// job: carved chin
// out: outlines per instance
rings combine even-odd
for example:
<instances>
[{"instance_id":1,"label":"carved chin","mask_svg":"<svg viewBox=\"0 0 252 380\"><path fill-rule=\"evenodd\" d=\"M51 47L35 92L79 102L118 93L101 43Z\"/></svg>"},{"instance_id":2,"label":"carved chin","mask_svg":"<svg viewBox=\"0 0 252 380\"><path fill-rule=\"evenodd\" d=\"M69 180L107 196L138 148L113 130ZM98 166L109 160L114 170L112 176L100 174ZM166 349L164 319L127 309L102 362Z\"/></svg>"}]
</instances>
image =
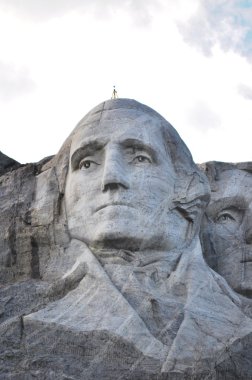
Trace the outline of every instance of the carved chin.
<instances>
[{"instance_id":1,"label":"carved chin","mask_svg":"<svg viewBox=\"0 0 252 380\"><path fill-rule=\"evenodd\" d=\"M171 250L183 246L187 237L188 226L188 222L179 215L168 214L166 218L161 220L151 215L144 215L139 211L133 208L121 206L115 207L114 206L105 208L93 214L88 218L83 219L80 217L79 219L75 218L69 220L69 229L71 237L85 242L88 246L95 247L102 247L132 250L144 250L149 249L170 251Z\"/></svg>"},{"instance_id":2,"label":"carved chin","mask_svg":"<svg viewBox=\"0 0 252 380\"><path fill-rule=\"evenodd\" d=\"M80 233L72 234L72 237L80 240L86 243L88 246L96 248L121 249L133 251L141 251L150 249L159 250L164 250L169 251L183 244L183 239L178 239L173 240L175 236L169 237L162 231L157 230L142 229L136 226L133 223L129 225L117 223L111 221L106 223L105 222L101 223L93 229L87 229L83 235Z\"/></svg>"},{"instance_id":3,"label":"carved chin","mask_svg":"<svg viewBox=\"0 0 252 380\"><path fill-rule=\"evenodd\" d=\"M87 244L96 247L101 247L121 249L136 250L140 250L141 246L145 246L146 244L144 237L143 231L134 229L133 227L126 223L120 223L120 221L109 221L100 223L94 231L90 232L89 236L87 236Z\"/></svg>"}]
</instances>

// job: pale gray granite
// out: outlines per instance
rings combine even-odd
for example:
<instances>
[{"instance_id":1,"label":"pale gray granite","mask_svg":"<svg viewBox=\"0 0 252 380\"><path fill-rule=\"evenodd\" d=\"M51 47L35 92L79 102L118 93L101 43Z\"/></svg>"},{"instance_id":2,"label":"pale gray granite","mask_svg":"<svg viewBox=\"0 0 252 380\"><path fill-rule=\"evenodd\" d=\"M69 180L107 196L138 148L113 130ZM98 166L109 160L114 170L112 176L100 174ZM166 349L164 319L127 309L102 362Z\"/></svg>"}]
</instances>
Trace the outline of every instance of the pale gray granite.
<instances>
[{"instance_id":1,"label":"pale gray granite","mask_svg":"<svg viewBox=\"0 0 252 380\"><path fill-rule=\"evenodd\" d=\"M24 165L0 176L0 272L1 276L0 301L0 379L157 379L252 379L252 324L250 304L251 277L247 268L243 277L236 276L245 265L240 263L240 252L250 253L248 246L251 242L249 231L251 220L251 174L249 170L232 166L232 172L223 172L215 190L215 179L211 178L215 164L195 165L188 149L174 128L161 116L149 107L130 99L114 99L102 103L89 112L79 123L65 142L57 155L46 159L37 164ZM231 205L231 212L223 199L236 198L242 195L246 203ZM232 260L228 255L232 239L236 234L240 251L236 250ZM238 214L241 231L239 236L233 213ZM215 202L226 205L216 210ZM232 233L226 223L232 223ZM200 226L203 254L200 242ZM215 229L209 230L214 223ZM211 195L211 201L205 213Z\"/></svg>"}]
</instances>

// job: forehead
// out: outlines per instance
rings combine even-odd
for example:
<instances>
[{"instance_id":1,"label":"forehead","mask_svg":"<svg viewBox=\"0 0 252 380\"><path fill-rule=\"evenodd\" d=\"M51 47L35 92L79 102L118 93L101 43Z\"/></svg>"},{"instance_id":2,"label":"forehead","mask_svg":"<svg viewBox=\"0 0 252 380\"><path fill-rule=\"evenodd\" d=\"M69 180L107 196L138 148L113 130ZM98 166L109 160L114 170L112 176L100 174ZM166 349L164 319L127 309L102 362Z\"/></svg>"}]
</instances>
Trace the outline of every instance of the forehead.
<instances>
[{"instance_id":1,"label":"forehead","mask_svg":"<svg viewBox=\"0 0 252 380\"><path fill-rule=\"evenodd\" d=\"M97 114L89 116L77 129L73 137L71 151L73 151L81 146L85 143L94 140L100 140L108 142L110 141L119 142L129 138L137 139L152 145L157 149L161 149L165 147L165 143L162 131L162 120L143 111L131 109L122 109L118 110L110 110Z\"/></svg>"},{"instance_id":2,"label":"forehead","mask_svg":"<svg viewBox=\"0 0 252 380\"><path fill-rule=\"evenodd\" d=\"M246 171L237 169L233 169L231 170L227 170L221 173L220 174L220 180L217 181L217 191L212 193L212 199L214 200L219 199L223 197L235 197L239 196L249 201L249 203L252 199L252 174Z\"/></svg>"}]
</instances>

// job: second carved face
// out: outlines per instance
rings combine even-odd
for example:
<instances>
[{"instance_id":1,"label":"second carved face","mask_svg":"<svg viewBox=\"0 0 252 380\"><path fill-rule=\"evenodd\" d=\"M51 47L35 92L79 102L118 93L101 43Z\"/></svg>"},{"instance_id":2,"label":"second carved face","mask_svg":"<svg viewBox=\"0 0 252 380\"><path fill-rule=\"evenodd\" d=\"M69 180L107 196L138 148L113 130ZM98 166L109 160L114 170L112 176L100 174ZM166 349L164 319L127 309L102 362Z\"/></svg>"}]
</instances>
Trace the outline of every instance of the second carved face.
<instances>
[{"instance_id":1,"label":"second carved face","mask_svg":"<svg viewBox=\"0 0 252 380\"><path fill-rule=\"evenodd\" d=\"M248 171L235 168L230 169L219 172L217 181L212 181L212 197L206 213L207 219L203 224L203 244L205 247L205 257L210 266L225 278L230 286L236 291L248 297L252 297L252 174Z\"/></svg>"}]
</instances>

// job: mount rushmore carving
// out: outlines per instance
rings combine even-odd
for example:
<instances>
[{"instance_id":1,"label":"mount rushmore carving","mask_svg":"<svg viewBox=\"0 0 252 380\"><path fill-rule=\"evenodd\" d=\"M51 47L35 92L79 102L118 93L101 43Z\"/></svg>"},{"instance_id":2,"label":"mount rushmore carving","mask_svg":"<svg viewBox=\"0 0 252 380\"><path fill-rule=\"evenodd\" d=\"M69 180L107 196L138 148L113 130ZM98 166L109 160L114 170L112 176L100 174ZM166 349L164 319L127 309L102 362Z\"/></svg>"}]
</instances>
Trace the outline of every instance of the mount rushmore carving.
<instances>
[{"instance_id":1,"label":"mount rushmore carving","mask_svg":"<svg viewBox=\"0 0 252 380\"><path fill-rule=\"evenodd\" d=\"M21 165L0 155L0 209L0 280L0 379L158 379L252 379L252 280L251 163L231 164L213 162L196 166L188 149L174 128L161 116L149 107L129 99L117 99L104 102L93 109L79 122L56 156L47 158L36 164Z\"/></svg>"}]
</instances>

